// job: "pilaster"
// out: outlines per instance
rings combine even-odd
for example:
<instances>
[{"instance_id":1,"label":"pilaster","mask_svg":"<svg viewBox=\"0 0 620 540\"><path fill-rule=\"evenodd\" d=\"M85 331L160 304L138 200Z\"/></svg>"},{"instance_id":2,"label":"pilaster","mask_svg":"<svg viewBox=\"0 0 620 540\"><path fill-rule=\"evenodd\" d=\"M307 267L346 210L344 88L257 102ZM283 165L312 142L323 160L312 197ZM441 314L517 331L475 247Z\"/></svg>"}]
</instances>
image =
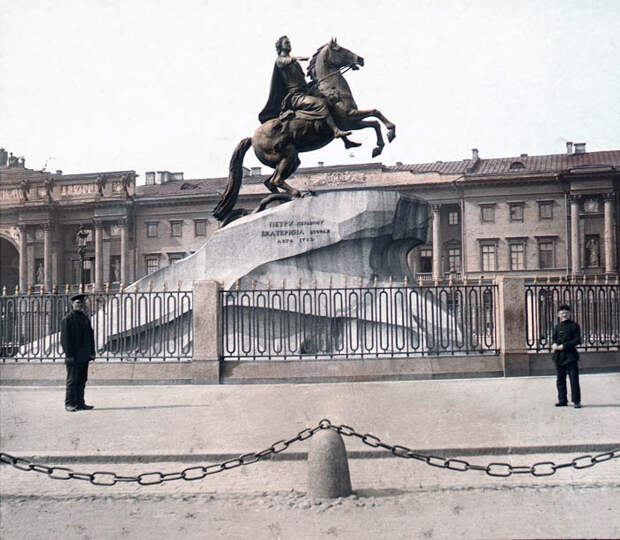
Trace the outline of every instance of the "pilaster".
<instances>
[{"instance_id":1,"label":"pilaster","mask_svg":"<svg viewBox=\"0 0 620 540\"><path fill-rule=\"evenodd\" d=\"M570 205L571 241L571 272L573 276L580 274L582 270L581 267L581 256L580 233L580 220L579 211L580 195L569 195Z\"/></svg>"},{"instance_id":2,"label":"pilaster","mask_svg":"<svg viewBox=\"0 0 620 540\"><path fill-rule=\"evenodd\" d=\"M440 280L442 276L441 265L441 243L440 220L440 214L441 204L431 204L432 214L432 252L433 258L432 262L433 274L433 279L436 281Z\"/></svg>"},{"instance_id":3,"label":"pilaster","mask_svg":"<svg viewBox=\"0 0 620 540\"><path fill-rule=\"evenodd\" d=\"M616 249L616 242L617 226L616 217L614 213L615 193L604 194L604 249L605 271L606 275L616 275L618 271Z\"/></svg>"},{"instance_id":4,"label":"pilaster","mask_svg":"<svg viewBox=\"0 0 620 540\"><path fill-rule=\"evenodd\" d=\"M103 290L103 222L99 220L95 220L95 290L98 291Z\"/></svg>"}]
</instances>

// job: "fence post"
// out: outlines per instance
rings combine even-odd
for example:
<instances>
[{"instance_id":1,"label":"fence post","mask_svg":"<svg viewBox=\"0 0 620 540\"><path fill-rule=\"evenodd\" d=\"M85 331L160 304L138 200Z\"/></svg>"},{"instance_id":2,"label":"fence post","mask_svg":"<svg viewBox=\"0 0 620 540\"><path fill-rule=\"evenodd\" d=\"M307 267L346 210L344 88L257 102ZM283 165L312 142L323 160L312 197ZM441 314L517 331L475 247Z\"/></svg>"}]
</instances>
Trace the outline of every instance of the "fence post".
<instances>
[{"instance_id":1,"label":"fence post","mask_svg":"<svg viewBox=\"0 0 620 540\"><path fill-rule=\"evenodd\" d=\"M504 276L499 276L495 279L498 286L498 311L497 316L499 327L499 338L500 354L504 372L504 376L524 376L530 374L529 359L526 342L525 283L524 279Z\"/></svg>"},{"instance_id":2,"label":"fence post","mask_svg":"<svg viewBox=\"0 0 620 540\"><path fill-rule=\"evenodd\" d=\"M221 340L221 309L219 301L220 284L215 281L194 281L193 292L193 356L191 364L192 382L196 384L219 384L220 380Z\"/></svg>"}]
</instances>

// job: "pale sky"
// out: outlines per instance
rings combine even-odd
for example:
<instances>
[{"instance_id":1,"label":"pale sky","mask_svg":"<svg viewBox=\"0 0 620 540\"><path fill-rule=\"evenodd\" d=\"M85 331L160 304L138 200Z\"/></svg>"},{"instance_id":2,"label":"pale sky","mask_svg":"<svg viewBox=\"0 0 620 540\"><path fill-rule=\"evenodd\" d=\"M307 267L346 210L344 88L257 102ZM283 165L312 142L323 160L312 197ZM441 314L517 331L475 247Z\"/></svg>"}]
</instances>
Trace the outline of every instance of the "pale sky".
<instances>
[{"instance_id":1,"label":"pale sky","mask_svg":"<svg viewBox=\"0 0 620 540\"><path fill-rule=\"evenodd\" d=\"M385 164L459 160L471 157L471 148L478 147L481 158L565 152L565 141L586 142L588 151L620 149L620 0L427 1L345 0L282 2L253 0L0 0L0 146L26 159L27 167L72 173L136 169L141 184L146 170L184 171L186 178L225 176L234 146L258 127L257 115L266 102L277 38L284 33L292 39L293 55L310 56L334 35L341 45L365 58L365 67L345 74L360 108L378 108L397 125L397 138L377 159L370 158L375 136L371 130L357 131L352 138L364 143L361 148L346 152L339 140L321 150L301 155L302 166L381 162ZM261 165L250 150L244 163L247 167Z\"/></svg>"}]
</instances>

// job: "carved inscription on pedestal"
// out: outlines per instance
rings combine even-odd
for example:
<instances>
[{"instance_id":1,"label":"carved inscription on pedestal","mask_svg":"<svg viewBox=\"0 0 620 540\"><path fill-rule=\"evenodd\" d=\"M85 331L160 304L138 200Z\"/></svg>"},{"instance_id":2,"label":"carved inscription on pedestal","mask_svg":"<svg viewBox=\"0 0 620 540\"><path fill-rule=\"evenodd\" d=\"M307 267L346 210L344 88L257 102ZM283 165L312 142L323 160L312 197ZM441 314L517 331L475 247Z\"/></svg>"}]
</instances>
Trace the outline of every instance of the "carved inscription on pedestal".
<instances>
[{"instance_id":1,"label":"carved inscription on pedestal","mask_svg":"<svg viewBox=\"0 0 620 540\"><path fill-rule=\"evenodd\" d=\"M274 220L266 223L267 227L261 231L261 238L270 239L275 243L280 244L312 244L318 239L330 234L331 230L325 226L324 220L301 220L297 221L293 220L279 221Z\"/></svg>"}]
</instances>

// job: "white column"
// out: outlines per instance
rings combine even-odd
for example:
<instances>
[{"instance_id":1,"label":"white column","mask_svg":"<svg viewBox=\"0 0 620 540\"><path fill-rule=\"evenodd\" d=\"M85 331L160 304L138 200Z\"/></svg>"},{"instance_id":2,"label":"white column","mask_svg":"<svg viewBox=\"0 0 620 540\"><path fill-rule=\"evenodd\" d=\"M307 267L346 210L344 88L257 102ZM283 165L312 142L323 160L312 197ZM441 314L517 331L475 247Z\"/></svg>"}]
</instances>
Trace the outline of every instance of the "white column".
<instances>
[{"instance_id":1,"label":"white column","mask_svg":"<svg viewBox=\"0 0 620 540\"><path fill-rule=\"evenodd\" d=\"M44 242L44 285L47 291L51 291L52 284L51 245L51 236L52 224L48 222L48 223L43 224Z\"/></svg>"},{"instance_id":2,"label":"white column","mask_svg":"<svg viewBox=\"0 0 620 540\"><path fill-rule=\"evenodd\" d=\"M27 229L25 225L20 225L19 228L20 235L19 246L19 286L21 292L25 293L27 289L28 281L27 268L28 270L27 260L28 256L27 249Z\"/></svg>"},{"instance_id":3,"label":"white column","mask_svg":"<svg viewBox=\"0 0 620 540\"><path fill-rule=\"evenodd\" d=\"M103 223L100 221L95 221L95 290L98 291L103 289Z\"/></svg>"},{"instance_id":4,"label":"white column","mask_svg":"<svg viewBox=\"0 0 620 540\"><path fill-rule=\"evenodd\" d=\"M120 282L125 285L129 284L128 283L128 260L129 256L128 249L128 224L126 219L119 221L120 233Z\"/></svg>"},{"instance_id":5,"label":"white column","mask_svg":"<svg viewBox=\"0 0 620 540\"><path fill-rule=\"evenodd\" d=\"M576 275L581 273L581 259L580 236L579 225L580 221L579 216L579 196L572 195L570 198L571 216L571 260L572 274Z\"/></svg>"},{"instance_id":6,"label":"white column","mask_svg":"<svg viewBox=\"0 0 620 540\"><path fill-rule=\"evenodd\" d=\"M614 194L606 194L604 201L604 241L605 263L605 272L612 275L617 274L616 249L616 235L617 227L614 212Z\"/></svg>"},{"instance_id":7,"label":"white column","mask_svg":"<svg viewBox=\"0 0 620 540\"><path fill-rule=\"evenodd\" d=\"M441 266L441 245L440 222L440 212L441 204L431 204L433 217L432 224L432 237L433 249L432 253L433 257L432 265L433 271L433 280L440 280L442 275Z\"/></svg>"}]
</instances>

